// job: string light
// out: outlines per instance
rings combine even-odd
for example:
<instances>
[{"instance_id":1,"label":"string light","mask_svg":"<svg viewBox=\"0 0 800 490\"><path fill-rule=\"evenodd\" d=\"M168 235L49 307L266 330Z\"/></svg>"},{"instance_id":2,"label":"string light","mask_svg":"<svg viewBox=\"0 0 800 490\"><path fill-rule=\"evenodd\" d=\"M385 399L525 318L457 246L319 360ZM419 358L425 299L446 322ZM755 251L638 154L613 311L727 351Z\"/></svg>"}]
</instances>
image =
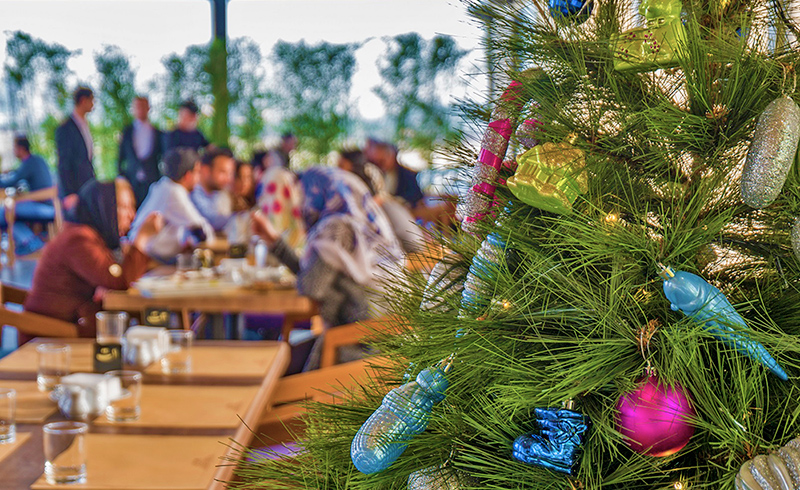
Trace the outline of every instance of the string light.
<instances>
[{"instance_id":1,"label":"string light","mask_svg":"<svg viewBox=\"0 0 800 490\"><path fill-rule=\"evenodd\" d=\"M619 218L619 214L614 212L609 212L605 217L605 221L610 224L614 224L618 222L620 217Z\"/></svg>"},{"instance_id":2,"label":"string light","mask_svg":"<svg viewBox=\"0 0 800 490\"><path fill-rule=\"evenodd\" d=\"M676 481L673 486L675 490L686 490L688 487L681 481Z\"/></svg>"},{"instance_id":3,"label":"string light","mask_svg":"<svg viewBox=\"0 0 800 490\"><path fill-rule=\"evenodd\" d=\"M511 302L507 300L503 300L502 303L502 307L505 309L510 309L512 305L512 303Z\"/></svg>"}]
</instances>

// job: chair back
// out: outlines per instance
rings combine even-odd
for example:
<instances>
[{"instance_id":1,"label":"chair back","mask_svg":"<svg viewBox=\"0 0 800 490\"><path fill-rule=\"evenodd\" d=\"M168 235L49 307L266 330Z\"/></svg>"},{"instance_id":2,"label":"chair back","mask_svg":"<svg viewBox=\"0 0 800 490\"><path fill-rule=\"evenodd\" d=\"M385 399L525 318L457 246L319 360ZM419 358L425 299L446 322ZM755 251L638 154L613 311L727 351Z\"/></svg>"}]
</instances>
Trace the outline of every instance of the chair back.
<instances>
[{"instance_id":1,"label":"chair back","mask_svg":"<svg viewBox=\"0 0 800 490\"><path fill-rule=\"evenodd\" d=\"M71 323L34 313L9 309L6 303L12 303L22 305L27 297L27 292L19 288L6 284L0 284L0 326L6 325L14 327L22 334L31 337L46 337L75 338L79 336L77 326Z\"/></svg>"}]
</instances>

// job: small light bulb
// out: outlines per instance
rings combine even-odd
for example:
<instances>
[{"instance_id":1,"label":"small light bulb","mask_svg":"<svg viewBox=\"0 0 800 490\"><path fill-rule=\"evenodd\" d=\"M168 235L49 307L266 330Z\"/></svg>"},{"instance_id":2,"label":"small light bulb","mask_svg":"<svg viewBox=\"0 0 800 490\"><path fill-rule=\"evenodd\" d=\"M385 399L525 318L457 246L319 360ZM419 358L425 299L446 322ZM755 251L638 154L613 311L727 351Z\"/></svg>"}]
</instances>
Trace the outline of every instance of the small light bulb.
<instances>
[{"instance_id":1,"label":"small light bulb","mask_svg":"<svg viewBox=\"0 0 800 490\"><path fill-rule=\"evenodd\" d=\"M616 223L619 219L619 215L616 213L611 212L606 215L605 220L608 223Z\"/></svg>"},{"instance_id":2,"label":"small light bulb","mask_svg":"<svg viewBox=\"0 0 800 490\"><path fill-rule=\"evenodd\" d=\"M673 486L675 490L684 490L685 487L683 482L680 481L676 481Z\"/></svg>"},{"instance_id":3,"label":"small light bulb","mask_svg":"<svg viewBox=\"0 0 800 490\"><path fill-rule=\"evenodd\" d=\"M506 300L503 300L502 305L502 306L504 309L508 309L511 308L512 305L510 301Z\"/></svg>"}]
</instances>

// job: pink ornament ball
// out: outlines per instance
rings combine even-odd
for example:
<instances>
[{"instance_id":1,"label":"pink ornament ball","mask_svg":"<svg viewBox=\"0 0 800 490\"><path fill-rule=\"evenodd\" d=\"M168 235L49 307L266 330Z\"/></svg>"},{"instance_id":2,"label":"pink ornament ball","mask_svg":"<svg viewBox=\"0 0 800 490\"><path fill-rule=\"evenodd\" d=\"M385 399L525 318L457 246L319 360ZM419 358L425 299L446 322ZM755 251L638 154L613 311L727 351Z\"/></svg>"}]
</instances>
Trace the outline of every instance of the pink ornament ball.
<instances>
[{"instance_id":1,"label":"pink ornament ball","mask_svg":"<svg viewBox=\"0 0 800 490\"><path fill-rule=\"evenodd\" d=\"M633 450L641 454L657 457L669 456L681 450L689 441L694 432L694 428L688 421L696 415L684 388L678 384L670 386L660 384L657 376L651 376L630 393L622 395L617 403L617 429L625 438L624 442Z\"/></svg>"}]
</instances>

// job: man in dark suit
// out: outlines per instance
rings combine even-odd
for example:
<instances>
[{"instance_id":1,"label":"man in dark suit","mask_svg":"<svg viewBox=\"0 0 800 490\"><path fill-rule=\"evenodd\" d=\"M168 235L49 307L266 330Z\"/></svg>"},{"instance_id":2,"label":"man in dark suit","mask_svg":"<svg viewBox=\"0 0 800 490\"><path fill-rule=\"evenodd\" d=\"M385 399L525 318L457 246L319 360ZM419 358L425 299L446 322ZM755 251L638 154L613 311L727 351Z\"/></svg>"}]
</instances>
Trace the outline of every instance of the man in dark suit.
<instances>
[{"instance_id":1,"label":"man in dark suit","mask_svg":"<svg viewBox=\"0 0 800 490\"><path fill-rule=\"evenodd\" d=\"M86 116L93 109L94 103L93 93L91 89L80 85L73 94L74 108L73 113L56 129L55 136L58 158L59 194L63 200L65 212L71 213L77 205L78 199L77 192L85 182L95 178L95 173L92 162L93 154L93 141Z\"/></svg>"},{"instance_id":2,"label":"man in dark suit","mask_svg":"<svg viewBox=\"0 0 800 490\"><path fill-rule=\"evenodd\" d=\"M208 146L209 142L205 137L197 128L199 116L199 109L195 103L191 100L186 100L179 107L177 124L174 130L165 134L163 149L165 153L170 150L181 147L190 148L197 151Z\"/></svg>"},{"instance_id":3,"label":"man in dark suit","mask_svg":"<svg viewBox=\"0 0 800 490\"><path fill-rule=\"evenodd\" d=\"M147 195L150 185L160 179L159 163L162 155L162 133L149 122L148 115L150 107L148 99L143 96L138 96L134 99L132 110L134 117L133 123L124 129L119 149L118 167L119 175L124 176L132 185L136 199L137 207L142 203Z\"/></svg>"}]
</instances>

